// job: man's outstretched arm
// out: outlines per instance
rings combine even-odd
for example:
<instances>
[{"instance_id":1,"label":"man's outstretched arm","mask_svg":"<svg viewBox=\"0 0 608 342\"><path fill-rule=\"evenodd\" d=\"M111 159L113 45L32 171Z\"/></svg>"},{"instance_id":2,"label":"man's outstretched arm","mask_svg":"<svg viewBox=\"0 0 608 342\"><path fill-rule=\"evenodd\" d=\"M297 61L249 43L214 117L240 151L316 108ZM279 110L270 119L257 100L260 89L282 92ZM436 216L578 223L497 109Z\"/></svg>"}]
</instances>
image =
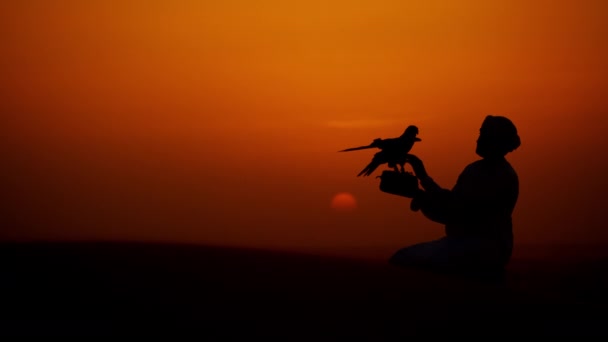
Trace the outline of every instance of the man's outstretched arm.
<instances>
[{"instance_id":1,"label":"man's outstretched arm","mask_svg":"<svg viewBox=\"0 0 608 342\"><path fill-rule=\"evenodd\" d=\"M417 157L413 155L408 155L408 162L412 165L415 174L419 180L421 187L413 197L410 206L411 210L416 211L421 210L424 216L435 222L446 224L448 219L448 207L452 194L450 190L442 188L429 176L421 160Z\"/></svg>"}]
</instances>

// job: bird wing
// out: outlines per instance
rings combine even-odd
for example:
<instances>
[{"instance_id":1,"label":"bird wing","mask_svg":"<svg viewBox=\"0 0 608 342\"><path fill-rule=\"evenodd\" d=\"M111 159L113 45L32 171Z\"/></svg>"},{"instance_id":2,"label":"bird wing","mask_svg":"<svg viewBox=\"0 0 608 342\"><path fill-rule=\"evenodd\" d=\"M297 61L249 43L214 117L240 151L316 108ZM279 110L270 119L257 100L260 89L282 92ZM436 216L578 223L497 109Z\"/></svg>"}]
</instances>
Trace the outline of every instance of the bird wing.
<instances>
[{"instance_id":1,"label":"bird wing","mask_svg":"<svg viewBox=\"0 0 608 342\"><path fill-rule=\"evenodd\" d=\"M359 176L363 176L361 175L367 176L371 175L380 165L385 163L388 161L386 153L383 151L379 151L381 152L376 153L372 159L372 161L357 175Z\"/></svg>"},{"instance_id":2,"label":"bird wing","mask_svg":"<svg viewBox=\"0 0 608 342\"><path fill-rule=\"evenodd\" d=\"M377 142L377 146L381 149L391 149L398 148L399 144L401 143L401 139L399 138L388 138Z\"/></svg>"}]
</instances>

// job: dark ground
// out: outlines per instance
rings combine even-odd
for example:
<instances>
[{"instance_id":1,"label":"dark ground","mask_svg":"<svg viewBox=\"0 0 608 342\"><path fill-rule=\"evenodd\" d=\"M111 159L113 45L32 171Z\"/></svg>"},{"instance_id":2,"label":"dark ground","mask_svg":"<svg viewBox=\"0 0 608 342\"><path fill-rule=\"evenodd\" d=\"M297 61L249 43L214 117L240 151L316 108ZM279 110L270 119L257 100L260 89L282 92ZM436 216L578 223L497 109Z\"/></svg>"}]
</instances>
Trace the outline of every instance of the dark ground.
<instances>
[{"instance_id":1,"label":"dark ground","mask_svg":"<svg viewBox=\"0 0 608 342\"><path fill-rule=\"evenodd\" d=\"M165 336L169 337L192 336L219 339L248 338L274 338L284 340L355 339L374 340L399 340L410 335L472 335L489 337L551 335L563 336L608 335L608 264L605 260L548 267L544 264L513 260L506 285L487 284L392 267L385 262L279 252L184 245L117 243L0 244L0 335L30 335Z\"/></svg>"}]
</instances>

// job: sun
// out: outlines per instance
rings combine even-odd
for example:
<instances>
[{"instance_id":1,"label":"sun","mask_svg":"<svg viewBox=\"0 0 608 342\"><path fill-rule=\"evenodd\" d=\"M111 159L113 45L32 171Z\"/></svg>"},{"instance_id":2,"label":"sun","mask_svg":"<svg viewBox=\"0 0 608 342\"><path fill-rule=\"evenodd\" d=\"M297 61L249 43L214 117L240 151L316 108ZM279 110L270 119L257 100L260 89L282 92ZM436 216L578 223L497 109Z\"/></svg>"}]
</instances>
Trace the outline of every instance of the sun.
<instances>
[{"instance_id":1,"label":"sun","mask_svg":"<svg viewBox=\"0 0 608 342\"><path fill-rule=\"evenodd\" d=\"M357 206L355 197L351 194L347 192L340 192L335 195L332 199L331 204L331 208L337 211L353 211Z\"/></svg>"}]
</instances>

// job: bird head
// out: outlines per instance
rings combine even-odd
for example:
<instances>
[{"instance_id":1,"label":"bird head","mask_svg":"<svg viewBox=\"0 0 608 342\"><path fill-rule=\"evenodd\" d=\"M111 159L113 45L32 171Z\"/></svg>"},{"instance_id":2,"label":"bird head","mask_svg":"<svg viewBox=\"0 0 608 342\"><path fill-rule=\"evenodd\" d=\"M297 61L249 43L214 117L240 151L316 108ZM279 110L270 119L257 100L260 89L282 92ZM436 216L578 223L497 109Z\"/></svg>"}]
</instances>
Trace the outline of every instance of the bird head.
<instances>
[{"instance_id":1,"label":"bird head","mask_svg":"<svg viewBox=\"0 0 608 342\"><path fill-rule=\"evenodd\" d=\"M413 138L415 142L416 141L421 141L421 139L417 137L416 137L419 132L419 131L418 127L414 125L409 125L411 126L408 126L402 135L402 137L407 138Z\"/></svg>"}]
</instances>

